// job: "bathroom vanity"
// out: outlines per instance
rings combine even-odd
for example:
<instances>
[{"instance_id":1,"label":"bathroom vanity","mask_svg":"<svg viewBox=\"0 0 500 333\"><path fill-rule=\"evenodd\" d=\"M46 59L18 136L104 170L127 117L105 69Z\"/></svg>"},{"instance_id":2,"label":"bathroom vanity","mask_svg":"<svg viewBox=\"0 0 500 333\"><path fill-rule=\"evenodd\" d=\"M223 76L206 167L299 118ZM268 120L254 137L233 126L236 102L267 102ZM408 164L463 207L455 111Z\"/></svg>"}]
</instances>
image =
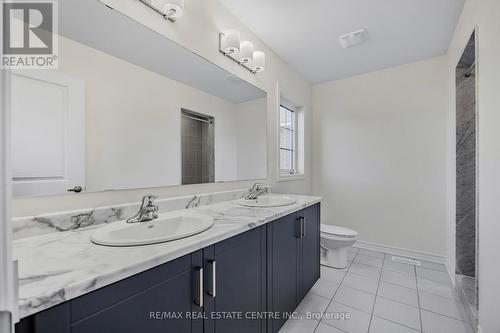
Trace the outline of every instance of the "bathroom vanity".
<instances>
[{"instance_id":1,"label":"bathroom vanity","mask_svg":"<svg viewBox=\"0 0 500 333\"><path fill-rule=\"evenodd\" d=\"M297 200L295 204L283 207L262 208L244 207L238 204L238 199L197 207L189 211L214 216L214 227L195 236L161 244L132 247L107 247L91 243L90 238L96 227L23 239L14 244L20 267L21 316L25 317L17 326L16 332L20 333L179 332L278 332L287 319L286 313L294 310L320 276L320 197L292 196ZM26 247L39 249L39 260L23 256L30 253ZM40 254L57 245L60 252ZM36 296L29 298L24 296L38 288ZM49 272L58 269L53 275L61 275L52 280Z\"/></svg>"}]
</instances>

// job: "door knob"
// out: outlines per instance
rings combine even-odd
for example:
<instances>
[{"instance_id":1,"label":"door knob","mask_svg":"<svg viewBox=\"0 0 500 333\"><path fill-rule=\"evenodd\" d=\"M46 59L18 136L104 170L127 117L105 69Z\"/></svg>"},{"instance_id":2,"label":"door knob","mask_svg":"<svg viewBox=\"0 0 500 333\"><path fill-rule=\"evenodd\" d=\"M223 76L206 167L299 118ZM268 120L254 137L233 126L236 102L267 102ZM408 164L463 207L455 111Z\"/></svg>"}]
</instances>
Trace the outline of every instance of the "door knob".
<instances>
[{"instance_id":1,"label":"door knob","mask_svg":"<svg viewBox=\"0 0 500 333\"><path fill-rule=\"evenodd\" d=\"M67 190L68 192L72 192L79 193L84 189L80 186L74 186L73 188Z\"/></svg>"}]
</instances>

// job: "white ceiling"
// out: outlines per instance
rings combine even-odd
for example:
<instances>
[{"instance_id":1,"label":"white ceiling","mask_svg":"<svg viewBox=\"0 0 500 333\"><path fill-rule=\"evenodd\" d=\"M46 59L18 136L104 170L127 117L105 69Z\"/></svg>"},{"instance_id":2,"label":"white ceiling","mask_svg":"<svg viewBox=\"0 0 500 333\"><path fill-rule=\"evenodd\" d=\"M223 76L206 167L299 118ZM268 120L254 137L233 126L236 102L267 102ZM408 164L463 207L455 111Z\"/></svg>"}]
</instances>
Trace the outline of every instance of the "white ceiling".
<instances>
[{"instance_id":1,"label":"white ceiling","mask_svg":"<svg viewBox=\"0 0 500 333\"><path fill-rule=\"evenodd\" d=\"M417 61L427 58L445 54L465 1L463 0L274 0L219 0L261 39L269 45L276 53L313 83L319 83L338 79ZM343 50L338 43L338 37L346 33L363 28L368 29L368 40L363 45Z\"/></svg>"}]
</instances>

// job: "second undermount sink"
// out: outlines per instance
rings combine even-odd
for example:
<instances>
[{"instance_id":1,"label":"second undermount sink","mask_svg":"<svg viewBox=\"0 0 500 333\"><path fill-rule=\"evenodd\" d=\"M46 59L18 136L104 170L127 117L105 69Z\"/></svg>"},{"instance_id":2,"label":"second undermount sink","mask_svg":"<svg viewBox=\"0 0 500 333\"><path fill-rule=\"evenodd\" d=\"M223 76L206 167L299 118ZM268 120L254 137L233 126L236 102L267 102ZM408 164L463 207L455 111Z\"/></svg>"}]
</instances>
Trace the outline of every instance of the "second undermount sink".
<instances>
[{"instance_id":1,"label":"second undermount sink","mask_svg":"<svg viewBox=\"0 0 500 333\"><path fill-rule=\"evenodd\" d=\"M147 222L127 223L124 221L117 222L105 227L99 229L95 231L91 238L91 241L99 245L114 246L129 246L144 245L167 242L195 235L211 228L214 224L213 218L203 215L180 212L178 213L170 213L160 214L158 218Z\"/></svg>"},{"instance_id":2,"label":"second undermount sink","mask_svg":"<svg viewBox=\"0 0 500 333\"><path fill-rule=\"evenodd\" d=\"M261 196L256 199L240 199L238 202L240 205L248 207L275 207L288 206L296 203L296 200L290 197L284 196Z\"/></svg>"}]
</instances>

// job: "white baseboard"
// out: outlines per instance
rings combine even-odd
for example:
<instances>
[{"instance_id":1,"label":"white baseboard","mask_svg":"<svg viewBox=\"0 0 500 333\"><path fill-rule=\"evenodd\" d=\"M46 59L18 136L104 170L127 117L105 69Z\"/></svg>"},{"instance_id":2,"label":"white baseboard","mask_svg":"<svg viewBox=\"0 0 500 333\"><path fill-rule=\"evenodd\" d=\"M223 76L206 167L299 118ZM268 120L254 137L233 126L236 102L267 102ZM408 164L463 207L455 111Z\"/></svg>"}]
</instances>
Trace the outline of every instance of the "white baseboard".
<instances>
[{"instance_id":1,"label":"white baseboard","mask_svg":"<svg viewBox=\"0 0 500 333\"><path fill-rule=\"evenodd\" d=\"M453 264L448 260L447 259L445 263L446 269L449 275L453 285L453 287L456 287L456 283L455 268Z\"/></svg>"},{"instance_id":2,"label":"white baseboard","mask_svg":"<svg viewBox=\"0 0 500 333\"><path fill-rule=\"evenodd\" d=\"M388 254L406 257L432 262L448 265L445 256L437 255L424 252L407 249L390 246L374 243L363 241L358 241L352 246L359 248L387 253Z\"/></svg>"}]
</instances>

